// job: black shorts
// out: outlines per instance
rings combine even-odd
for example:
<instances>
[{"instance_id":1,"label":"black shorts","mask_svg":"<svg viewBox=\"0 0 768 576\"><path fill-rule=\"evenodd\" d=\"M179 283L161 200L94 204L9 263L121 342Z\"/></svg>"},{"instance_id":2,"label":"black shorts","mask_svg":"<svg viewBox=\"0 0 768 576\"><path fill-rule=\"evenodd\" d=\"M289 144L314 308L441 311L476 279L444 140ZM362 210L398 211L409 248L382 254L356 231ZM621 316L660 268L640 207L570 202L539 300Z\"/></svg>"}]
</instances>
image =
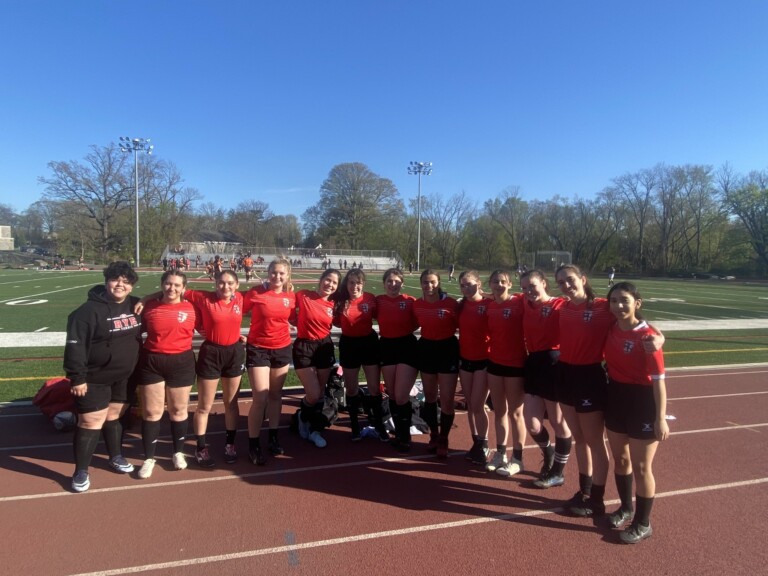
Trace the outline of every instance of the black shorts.
<instances>
[{"instance_id":1,"label":"black shorts","mask_svg":"<svg viewBox=\"0 0 768 576\"><path fill-rule=\"evenodd\" d=\"M537 396L553 402L557 400L556 392L557 364L559 357L559 350L544 350L530 353L526 359L525 370L525 383L524 388L526 394Z\"/></svg>"},{"instance_id":2,"label":"black shorts","mask_svg":"<svg viewBox=\"0 0 768 576\"><path fill-rule=\"evenodd\" d=\"M85 396L73 398L79 414L101 411L105 409L112 403L123 404L127 404L131 395L129 388L129 381L127 379L109 384L93 383L87 383L87 391Z\"/></svg>"},{"instance_id":3,"label":"black shorts","mask_svg":"<svg viewBox=\"0 0 768 576\"><path fill-rule=\"evenodd\" d=\"M656 404L652 385L625 384L610 380L607 389L607 394L605 414L605 424L607 429L618 434L625 434L634 439L647 440L655 439Z\"/></svg>"},{"instance_id":4,"label":"black shorts","mask_svg":"<svg viewBox=\"0 0 768 576\"><path fill-rule=\"evenodd\" d=\"M211 342L205 341L201 346L198 355L196 369L197 377L204 379L217 379L221 377L232 378L243 375L244 369L245 351L243 346L240 342L227 346L218 345Z\"/></svg>"},{"instance_id":5,"label":"black shorts","mask_svg":"<svg viewBox=\"0 0 768 576\"><path fill-rule=\"evenodd\" d=\"M559 403L573 407L577 413L585 413L605 411L607 380L607 376L602 364L576 365L559 362L557 366L556 395Z\"/></svg>"},{"instance_id":6,"label":"black shorts","mask_svg":"<svg viewBox=\"0 0 768 576\"><path fill-rule=\"evenodd\" d=\"M487 369L488 374L501 377L525 377L525 369L522 367L508 366L489 361Z\"/></svg>"},{"instance_id":7,"label":"black shorts","mask_svg":"<svg viewBox=\"0 0 768 576\"><path fill-rule=\"evenodd\" d=\"M458 339L454 336L441 340L432 340L421 337L418 341L418 368L422 373L431 374L458 374L459 360L459 346Z\"/></svg>"},{"instance_id":8,"label":"black shorts","mask_svg":"<svg viewBox=\"0 0 768 576\"><path fill-rule=\"evenodd\" d=\"M374 330L369 335L360 337L353 337L341 335L339 341L339 362L343 369L355 369L361 366L379 365L380 359L378 336Z\"/></svg>"},{"instance_id":9,"label":"black shorts","mask_svg":"<svg viewBox=\"0 0 768 576\"><path fill-rule=\"evenodd\" d=\"M460 371L470 372L474 373L479 371L486 370L488 365L488 359L480 360L468 360L460 357Z\"/></svg>"},{"instance_id":10,"label":"black shorts","mask_svg":"<svg viewBox=\"0 0 768 576\"><path fill-rule=\"evenodd\" d=\"M176 354L154 353L143 350L140 355L136 376L138 385L149 385L164 382L168 388L181 388L193 385L196 377L195 370L195 357L192 349Z\"/></svg>"},{"instance_id":11,"label":"black shorts","mask_svg":"<svg viewBox=\"0 0 768 576\"><path fill-rule=\"evenodd\" d=\"M336 363L335 354L335 347L329 335L321 340L312 340L297 338L294 343L292 353L294 368L297 369L312 367L319 369L325 369L330 368Z\"/></svg>"},{"instance_id":12,"label":"black shorts","mask_svg":"<svg viewBox=\"0 0 768 576\"><path fill-rule=\"evenodd\" d=\"M292 347L290 344L282 348L272 349L254 346L249 343L246 347L246 368L260 367L281 368L290 364L292 360Z\"/></svg>"},{"instance_id":13,"label":"black shorts","mask_svg":"<svg viewBox=\"0 0 768 576\"><path fill-rule=\"evenodd\" d=\"M396 338L389 338L381 337L379 340L379 347L381 362L382 366L387 366L401 364L406 364L418 369L417 339L412 333L408 335Z\"/></svg>"}]
</instances>

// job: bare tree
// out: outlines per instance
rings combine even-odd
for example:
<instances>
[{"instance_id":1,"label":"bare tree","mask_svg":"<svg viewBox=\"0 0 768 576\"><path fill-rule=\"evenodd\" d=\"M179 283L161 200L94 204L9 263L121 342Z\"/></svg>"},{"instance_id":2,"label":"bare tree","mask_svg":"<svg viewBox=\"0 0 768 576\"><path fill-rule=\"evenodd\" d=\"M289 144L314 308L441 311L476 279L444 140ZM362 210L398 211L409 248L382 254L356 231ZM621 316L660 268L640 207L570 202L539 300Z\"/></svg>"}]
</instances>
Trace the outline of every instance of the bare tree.
<instances>
[{"instance_id":1,"label":"bare tree","mask_svg":"<svg viewBox=\"0 0 768 576\"><path fill-rule=\"evenodd\" d=\"M768 269L768 170L750 172L746 177L738 177L727 164L720 171L718 175L718 182L722 201L729 211L740 219L748 233L750 242L759 259L763 269Z\"/></svg>"},{"instance_id":2,"label":"bare tree","mask_svg":"<svg viewBox=\"0 0 768 576\"><path fill-rule=\"evenodd\" d=\"M498 197L484 202L484 212L496 223L501 227L507 237L512 253L512 258L516 264L521 262L526 224L529 214L527 203L520 198L520 186L510 186L500 193Z\"/></svg>"},{"instance_id":3,"label":"bare tree","mask_svg":"<svg viewBox=\"0 0 768 576\"><path fill-rule=\"evenodd\" d=\"M423 217L430 225L432 229L432 245L440 257L442 268L455 259L456 249L465 232L467 223L474 217L476 210L475 204L467 197L466 193L463 191L448 198L443 198L439 193L433 193L427 197L422 210Z\"/></svg>"}]
</instances>

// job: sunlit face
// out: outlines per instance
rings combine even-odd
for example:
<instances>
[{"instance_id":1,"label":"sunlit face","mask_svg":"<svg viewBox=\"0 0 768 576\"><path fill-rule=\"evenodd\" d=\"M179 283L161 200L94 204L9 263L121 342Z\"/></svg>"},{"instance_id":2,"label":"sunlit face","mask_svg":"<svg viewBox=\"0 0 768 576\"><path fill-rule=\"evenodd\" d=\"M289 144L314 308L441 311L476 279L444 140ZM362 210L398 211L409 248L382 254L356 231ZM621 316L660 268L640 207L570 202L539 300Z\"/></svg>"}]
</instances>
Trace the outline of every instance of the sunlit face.
<instances>
[{"instance_id":1,"label":"sunlit face","mask_svg":"<svg viewBox=\"0 0 768 576\"><path fill-rule=\"evenodd\" d=\"M464 297L469 300L472 300L480 297L480 293L481 283L479 279L471 275L465 275L460 281L460 289Z\"/></svg>"},{"instance_id":2,"label":"sunlit face","mask_svg":"<svg viewBox=\"0 0 768 576\"><path fill-rule=\"evenodd\" d=\"M547 290L547 282L538 277L534 276L527 276L521 280L521 288L527 300L532 303L537 303L546 301L549 297Z\"/></svg>"},{"instance_id":3,"label":"sunlit face","mask_svg":"<svg viewBox=\"0 0 768 576\"><path fill-rule=\"evenodd\" d=\"M439 279L436 275L432 274L428 274L421 278L421 286L423 293L424 297L431 297L439 295L439 287L440 283Z\"/></svg>"},{"instance_id":4,"label":"sunlit face","mask_svg":"<svg viewBox=\"0 0 768 576\"><path fill-rule=\"evenodd\" d=\"M609 303L610 309L612 313L618 321L632 323L636 321L636 313L640 308L642 303L642 299L637 299L629 292L622 290L615 290L610 294Z\"/></svg>"},{"instance_id":5,"label":"sunlit face","mask_svg":"<svg viewBox=\"0 0 768 576\"><path fill-rule=\"evenodd\" d=\"M575 300L581 300L587 297L584 288L586 277L582 275L579 275L571 269L566 268L557 273L556 280L559 288L564 295Z\"/></svg>"},{"instance_id":6,"label":"sunlit face","mask_svg":"<svg viewBox=\"0 0 768 576\"><path fill-rule=\"evenodd\" d=\"M387 295L391 297L395 297L399 295L403 284L403 279L399 276L393 273L386 277L384 284Z\"/></svg>"},{"instance_id":7,"label":"sunlit face","mask_svg":"<svg viewBox=\"0 0 768 576\"><path fill-rule=\"evenodd\" d=\"M509 276L505 274L497 274L492 276L489 282L491 290L495 298L505 298L508 294L508 292L512 285Z\"/></svg>"},{"instance_id":8,"label":"sunlit face","mask_svg":"<svg viewBox=\"0 0 768 576\"><path fill-rule=\"evenodd\" d=\"M226 273L222 273L216 283L217 293L218 298L228 300L232 298L239 286L237 279L230 274Z\"/></svg>"},{"instance_id":9,"label":"sunlit face","mask_svg":"<svg viewBox=\"0 0 768 576\"><path fill-rule=\"evenodd\" d=\"M283 264L275 264L270 267L268 274L268 280L270 288L278 292L282 290L288 278L288 272L287 267Z\"/></svg>"},{"instance_id":10,"label":"sunlit face","mask_svg":"<svg viewBox=\"0 0 768 576\"><path fill-rule=\"evenodd\" d=\"M337 290L338 286L340 280L338 274L332 273L327 275L320 280L317 292L325 298L330 297Z\"/></svg>"},{"instance_id":11,"label":"sunlit face","mask_svg":"<svg viewBox=\"0 0 768 576\"><path fill-rule=\"evenodd\" d=\"M364 287L364 282L360 279L352 276L347 279L346 286L349 293L351 299L354 300L362 296Z\"/></svg>"},{"instance_id":12,"label":"sunlit face","mask_svg":"<svg viewBox=\"0 0 768 576\"><path fill-rule=\"evenodd\" d=\"M169 275L163 283L162 287L163 297L163 301L166 303L176 303L180 301L185 289L184 278L180 276Z\"/></svg>"},{"instance_id":13,"label":"sunlit face","mask_svg":"<svg viewBox=\"0 0 768 576\"><path fill-rule=\"evenodd\" d=\"M124 276L120 276L119 278L107 280L105 283L107 295L113 301L117 303L122 303L132 291L133 287Z\"/></svg>"}]
</instances>

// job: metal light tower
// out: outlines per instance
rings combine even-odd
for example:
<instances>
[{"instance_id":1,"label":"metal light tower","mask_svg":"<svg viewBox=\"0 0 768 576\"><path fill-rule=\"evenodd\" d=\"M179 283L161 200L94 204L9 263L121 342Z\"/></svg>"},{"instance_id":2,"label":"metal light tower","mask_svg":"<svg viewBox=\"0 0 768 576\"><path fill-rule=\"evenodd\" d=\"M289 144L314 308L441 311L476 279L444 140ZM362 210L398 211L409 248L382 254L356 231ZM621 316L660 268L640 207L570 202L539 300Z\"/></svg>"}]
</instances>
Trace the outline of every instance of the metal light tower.
<instances>
[{"instance_id":1,"label":"metal light tower","mask_svg":"<svg viewBox=\"0 0 768 576\"><path fill-rule=\"evenodd\" d=\"M151 155L154 147L150 142L150 138L133 138L120 136L119 141L120 150L125 153L134 152L134 170L135 192L135 265L138 269L140 265L140 246L139 223L139 194L138 171L138 152L145 152Z\"/></svg>"},{"instance_id":2,"label":"metal light tower","mask_svg":"<svg viewBox=\"0 0 768 576\"><path fill-rule=\"evenodd\" d=\"M418 225L417 232L417 271L421 270L420 263L420 248L421 226L421 175L429 176L432 172L432 162L425 162L411 161L408 167L408 175L418 175L417 217Z\"/></svg>"}]
</instances>

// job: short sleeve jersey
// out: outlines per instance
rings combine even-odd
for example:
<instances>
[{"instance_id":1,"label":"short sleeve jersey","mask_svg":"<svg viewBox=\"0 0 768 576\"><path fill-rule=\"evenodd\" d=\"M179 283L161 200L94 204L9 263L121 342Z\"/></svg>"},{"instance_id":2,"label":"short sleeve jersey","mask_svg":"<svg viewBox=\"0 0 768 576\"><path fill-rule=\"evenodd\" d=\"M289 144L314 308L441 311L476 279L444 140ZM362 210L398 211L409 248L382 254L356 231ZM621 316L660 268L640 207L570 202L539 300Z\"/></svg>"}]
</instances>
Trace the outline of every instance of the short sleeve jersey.
<instances>
[{"instance_id":1,"label":"short sleeve jersey","mask_svg":"<svg viewBox=\"0 0 768 576\"><path fill-rule=\"evenodd\" d=\"M511 298L502 302L491 301L488 306L488 329L490 341L489 360L496 364L512 367L523 367L527 356L523 332L524 299L522 295L516 294Z\"/></svg>"},{"instance_id":2,"label":"short sleeve jersey","mask_svg":"<svg viewBox=\"0 0 768 576\"><path fill-rule=\"evenodd\" d=\"M297 337L312 340L320 340L330 335L333 319L333 312L334 302L325 299L314 290L300 290L296 295L296 309Z\"/></svg>"},{"instance_id":3,"label":"short sleeve jersey","mask_svg":"<svg viewBox=\"0 0 768 576\"><path fill-rule=\"evenodd\" d=\"M609 309L608 302L605 298L597 298L592 301L579 304L567 300L560 310L560 360L569 364L582 365L601 363L603 359L603 349L607 335L615 320Z\"/></svg>"},{"instance_id":4,"label":"short sleeve jersey","mask_svg":"<svg viewBox=\"0 0 768 576\"><path fill-rule=\"evenodd\" d=\"M149 301L145 304L142 314L142 324L148 336L143 347L150 352L155 353L175 354L187 351L192 348L192 341L197 317L194 305L188 301L182 301L176 304L167 304L158 299Z\"/></svg>"},{"instance_id":5,"label":"short sleeve jersey","mask_svg":"<svg viewBox=\"0 0 768 576\"><path fill-rule=\"evenodd\" d=\"M430 340L443 340L455 335L458 325L458 302L453 298L446 296L435 302L428 302L421 298L417 299L414 304L414 314L417 322L421 328L421 337Z\"/></svg>"},{"instance_id":6,"label":"short sleeve jersey","mask_svg":"<svg viewBox=\"0 0 768 576\"><path fill-rule=\"evenodd\" d=\"M223 346L231 346L239 341L243 315L243 294L236 291L229 300L223 300L219 298L216 292L192 290L186 289L183 297L193 303L199 316L198 323L200 327L199 331L204 335L206 340L215 344Z\"/></svg>"},{"instance_id":7,"label":"short sleeve jersey","mask_svg":"<svg viewBox=\"0 0 768 576\"><path fill-rule=\"evenodd\" d=\"M377 310L377 303L376 298L372 293L364 292L359 298L347 301L345 308L338 316L338 324L341 328L343 335L353 337L359 337L369 335L373 329L373 319L375 318Z\"/></svg>"},{"instance_id":8,"label":"short sleeve jersey","mask_svg":"<svg viewBox=\"0 0 768 576\"><path fill-rule=\"evenodd\" d=\"M289 322L295 313L296 301L296 294L292 292L276 292L263 284L253 288L244 295L244 313L251 312L251 321L247 341L250 345L271 350L283 348L291 344L290 326Z\"/></svg>"},{"instance_id":9,"label":"short sleeve jersey","mask_svg":"<svg viewBox=\"0 0 768 576\"><path fill-rule=\"evenodd\" d=\"M605 343L604 353L609 377L614 381L625 384L633 384L652 385L654 381L664 377L664 364L663 353L660 349L652 353L648 353L644 350L642 338L655 332L643 321L637 326L629 331L621 330L617 324L611 328Z\"/></svg>"},{"instance_id":10,"label":"short sleeve jersey","mask_svg":"<svg viewBox=\"0 0 768 576\"><path fill-rule=\"evenodd\" d=\"M487 310L491 300L484 298L475 301L465 299L461 301L458 319L460 354L462 359L472 361L487 360L489 353L489 340Z\"/></svg>"},{"instance_id":11,"label":"short sleeve jersey","mask_svg":"<svg viewBox=\"0 0 768 576\"><path fill-rule=\"evenodd\" d=\"M418 326L413 309L416 299L409 295L401 294L393 298L384 294L376 296L377 312L377 319L379 327L379 333L381 337L390 338L399 338L413 333Z\"/></svg>"},{"instance_id":12,"label":"short sleeve jersey","mask_svg":"<svg viewBox=\"0 0 768 576\"><path fill-rule=\"evenodd\" d=\"M524 308L523 329L527 348L529 353L534 352L560 349L559 325L559 318L560 310L565 302L564 298L552 298L537 307L526 301Z\"/></svg>"}]
</instances>

